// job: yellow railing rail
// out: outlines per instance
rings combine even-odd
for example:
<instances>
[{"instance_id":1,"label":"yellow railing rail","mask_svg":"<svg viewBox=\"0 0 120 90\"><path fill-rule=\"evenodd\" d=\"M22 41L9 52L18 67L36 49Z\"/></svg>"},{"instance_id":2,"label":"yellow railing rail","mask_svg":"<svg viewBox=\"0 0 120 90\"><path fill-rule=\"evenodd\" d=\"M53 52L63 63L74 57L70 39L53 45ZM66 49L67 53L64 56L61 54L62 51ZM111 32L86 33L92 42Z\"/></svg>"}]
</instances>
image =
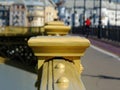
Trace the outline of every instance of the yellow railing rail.
<instances>
[{"instance_id":1,"label":"yellow railing rail","mask_svg":"<svg viewBox=\"0 0 120 90\"><path fill-rule=\"evenodd\" d=\"M13 26L8 26L4 27L0 27L0 36L10 36L23 35L35 34L39 33L37 34L41 33L40 34L44 32L43 27L19 27L15 26L17 27Z\"/></svg>"}]
</instances>

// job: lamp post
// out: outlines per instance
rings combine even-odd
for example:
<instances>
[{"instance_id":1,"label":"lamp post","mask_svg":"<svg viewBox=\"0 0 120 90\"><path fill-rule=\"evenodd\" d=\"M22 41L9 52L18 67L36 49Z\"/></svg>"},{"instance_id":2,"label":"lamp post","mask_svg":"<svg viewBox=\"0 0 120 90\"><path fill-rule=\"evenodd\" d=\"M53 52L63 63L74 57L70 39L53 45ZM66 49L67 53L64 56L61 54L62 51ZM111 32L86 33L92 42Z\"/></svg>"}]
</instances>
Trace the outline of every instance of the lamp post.
<instances>
[{"instance_id":1,"label":"lamp post","mask_svg":"<svg viewBox=\"0 0 120 90\"><path fill-rule=\"evenodd\" d=\"M83 13L83 34L85 34L85 18L86 6L86 0L84 0Z\"/></svg>"},{"instance_id":2,"label":"lamp post","mask_svg":"<svg viewBox=\"0 0 120 90\"><path fill-rule=\"evenodd\" d=\"M98 38L101 39L102 35L102 27L101 16L101 12L102 4L102 0L100 0L99 3L99 19L98 32Z\"/></svg>"},{"instance_id":3,"label":"lamp post","mask_svg":"<svg viewBox=\"0 0 120 90\"><path fill-rule=\"evenodd\" d=\"M116 0L116 7L115 11L116 9L115 14L115 26L117 26L117 6L118 0Z\"/></svg>"},{"instance_id":4,"label":"lamp post","mask_svg":"<svg viewBox=\"0 0 120 90\"><path fill-rule=\"evenodd\" d=\"M85 26L85 22L84 24L85 20L85 16L86 8L86 0L84 0L84 6L83 10L84 8L83 13L83 26Z\"/></svg>"},{"instance_id":5,"label":"lamp post","mask_svg":"<svg viewBox=\"0 0 120 90\"><path fill-rule=\"evenodd\" d=\"M95 17L96 13L95 8L95 0L93 2L93 25L95 25Z\"/></svg>"},{"instance_id":6,"label":"lamp post","mask_svg":"<svg viewBox=\"0 0 120 90\"><path fill-rule=\"evenodd\" d=\"M75 12L76 4L76 0L74 0L73 11L73 17L72 15L73 21L72 28L71 35L74 30L75 28L75 16L76 10Z\"/></svg>"}]
</instances>

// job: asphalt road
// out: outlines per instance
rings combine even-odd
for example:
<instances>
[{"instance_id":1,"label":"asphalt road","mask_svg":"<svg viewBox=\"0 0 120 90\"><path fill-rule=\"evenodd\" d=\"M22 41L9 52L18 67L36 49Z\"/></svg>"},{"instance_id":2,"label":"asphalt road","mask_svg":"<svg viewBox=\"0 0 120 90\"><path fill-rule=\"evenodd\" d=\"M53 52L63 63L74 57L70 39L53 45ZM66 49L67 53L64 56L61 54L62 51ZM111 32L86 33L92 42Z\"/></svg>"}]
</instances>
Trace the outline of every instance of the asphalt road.
<instances>
[{"instance_id":1,"label":"asphalt road","mask_svg":"<svg viewBox=\"0 0 120 90\"><path fill-rule=\"evenodd\" d=\"M93 47L90 47L86 52L84 57L82 57L82 63L84 67L84 70L82 74L82 79L84 84L86 88L86 90L120 90L120 70L119 72L120 66L120 59L119 57L112 54L107 53L101 50L102 49L97 49Z\"/></svg>"}]
</instances>

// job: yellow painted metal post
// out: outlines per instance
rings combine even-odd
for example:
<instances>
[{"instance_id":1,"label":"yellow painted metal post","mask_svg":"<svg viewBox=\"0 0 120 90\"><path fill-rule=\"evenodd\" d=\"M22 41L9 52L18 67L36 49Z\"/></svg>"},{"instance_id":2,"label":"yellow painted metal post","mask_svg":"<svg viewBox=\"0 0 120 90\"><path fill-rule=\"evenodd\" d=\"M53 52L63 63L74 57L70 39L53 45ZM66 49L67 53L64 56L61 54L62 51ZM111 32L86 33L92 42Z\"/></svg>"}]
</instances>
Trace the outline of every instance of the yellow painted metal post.
<instances>
[{"instance_id":1,"label":"yellow painted metal post","mask_svg":"<svg viewBox=\"0 0 120 90\"><path fill-rule=\"evenodd\" d=\"M44 27L45 31L47 34L47 35L58 36L62 36L68 34L69 30L71 29L70 26L65 26L63 22L59 21L53 21L51 22L50 22Z\"/></svg>"},{"instance_id":2,"label":"yellow painted metal post","mask_svg":"<svg viewBox=\"0 0 120 90\"><path fill-rule=\"evenodd\" d=\"M80 77L83 70L83 68L80 59L84 54L86 49L88 48L90 44L89 40L86 39L81 37L75 36L36 36L38 37L33 37L29 39L28 43L34 52L35 56L39 57L38 58L38 90L74 90L72 89L79 90L85 90L85 88ZM64 25L60 23L62 22L57 22L57 25L56 26L55 23L54 21L47 26L45 26L45 31L46 31L48 35L66 35L68 32L69 27L63 26ZM57 31L56 28L54 27L57 26Z\"/></svg>"},{"instance_id":3,"label":"yellow painted metal post","mask_svg":"<svg viewBox=\"0 0 120 90\"><path fill-rule=\"evenodd\" d=\"M80 72L81 73L83 68L82 67L80 63L80 57L83 56L85 51L88 46L89 48L90 43L87 39L78 37L77 36L73 37L69 36L43 36L39 37L35 37L31 38L28 42L30 47L32 48L35 53L35 54L38 58L38 72L39 74L43 72L42 71L41 69L44 69L46 72L47 75L47 65L46 68L43 68L43 67L45 63L45 62L49 62L49 60L51 60L55 57L60 58L58 57L62 57L65 60L70 62L71 64L72 62L75 67L74 67L77 73L78 72L79 72L78 76L80 76ZM47 82L42 85L46 84L47 86ZM47 76L45 77L44 78L44 79L48 77ZM72 72L71 73L69 72L69 76ZM84 89L79 89L82 90L86 90ZM44 82L43 80L41 83ZM53 64L48 64L51 65ZM70 81L73 82L75 81ZM62 61L61 59L60 61ZM68 71L70 70L66 70ZM42 88L41 90L43 90Z\"/></svg>"}]
</instances>

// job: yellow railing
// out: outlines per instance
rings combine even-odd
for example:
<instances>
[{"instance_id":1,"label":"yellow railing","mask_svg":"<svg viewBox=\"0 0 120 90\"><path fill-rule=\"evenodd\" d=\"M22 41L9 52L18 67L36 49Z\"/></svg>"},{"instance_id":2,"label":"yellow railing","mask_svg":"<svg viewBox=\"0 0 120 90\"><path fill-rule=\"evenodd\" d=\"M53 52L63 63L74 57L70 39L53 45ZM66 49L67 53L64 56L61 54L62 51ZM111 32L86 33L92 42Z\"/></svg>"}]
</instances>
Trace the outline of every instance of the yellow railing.
<instances>
[{"instance_id":1,"label":"yellow railing","mask_svg":"<svg viewBox=\"0 0 120 90\"><path fill-rule=\"evenodd\" d=\"M43 27L19 27L11 26L7 26L5 27L0 27L0 36L10 36L23 35L36 34L40 34L44 32Z\"/></svg>"}]
</instances>

